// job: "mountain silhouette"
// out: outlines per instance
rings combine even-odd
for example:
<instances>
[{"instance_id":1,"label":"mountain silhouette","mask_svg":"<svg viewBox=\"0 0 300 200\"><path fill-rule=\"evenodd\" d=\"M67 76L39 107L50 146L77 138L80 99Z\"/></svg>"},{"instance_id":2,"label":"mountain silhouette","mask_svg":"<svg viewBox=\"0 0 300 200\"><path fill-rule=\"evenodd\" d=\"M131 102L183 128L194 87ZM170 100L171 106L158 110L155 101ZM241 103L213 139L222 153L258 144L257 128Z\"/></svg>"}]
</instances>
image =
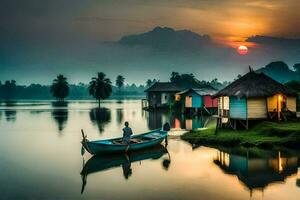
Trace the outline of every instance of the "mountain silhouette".
<instances>
[{"instance_id":1,"label":"mountain silhouette","mask_svg":"<svg viewBox=\"0 0 300 200\"><path fill-rule=\"evenodd\" d=\"M275 61L277 62L272 62L267 65L264 67L257 70L257 72L262 72L276 80L282 83L286 83L286 82L294 80L298 80L298 76L296 72L291 70L286 63L285 63L281 61Z\"/></svg>"},{"instance_id":2,"label":"mountain silhouette","mask_svg":"<svg viewBox=\"0 0 300 200\"><path fill-rule=\"evenodd\" d=\"M154 29L148 32L144 33L126 36L122 37L118 42L119 44L133 46L137 45L142 46L148 46L157 49L172 49L177 48L177 50L181 49L190 50L195 50L200 49L205 46L206 47L213 44L211 38L207 35L200 35L194 32L187 30L175 30L171 28L167 27L155 27Z\"/></svg>"}]
</instances>

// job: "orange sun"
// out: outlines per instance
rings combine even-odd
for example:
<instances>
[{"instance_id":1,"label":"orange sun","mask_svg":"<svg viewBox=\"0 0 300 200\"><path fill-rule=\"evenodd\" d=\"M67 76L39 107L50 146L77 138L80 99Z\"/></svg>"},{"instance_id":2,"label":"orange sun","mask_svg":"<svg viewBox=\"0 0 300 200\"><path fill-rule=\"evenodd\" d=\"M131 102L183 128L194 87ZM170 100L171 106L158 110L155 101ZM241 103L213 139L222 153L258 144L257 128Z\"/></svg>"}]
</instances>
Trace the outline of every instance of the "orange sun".
<instances>
[{"instance_id":1,"label":"orange sun","mask_svg":"<svg viewBox=\"0 0 300 200\"><path fill-rule=\"evenodd\" d=\"M241 55L246 55L248 52L248 48L246 46L242 45L237 48L237 52Z\"/></svg>"}]
</instances>

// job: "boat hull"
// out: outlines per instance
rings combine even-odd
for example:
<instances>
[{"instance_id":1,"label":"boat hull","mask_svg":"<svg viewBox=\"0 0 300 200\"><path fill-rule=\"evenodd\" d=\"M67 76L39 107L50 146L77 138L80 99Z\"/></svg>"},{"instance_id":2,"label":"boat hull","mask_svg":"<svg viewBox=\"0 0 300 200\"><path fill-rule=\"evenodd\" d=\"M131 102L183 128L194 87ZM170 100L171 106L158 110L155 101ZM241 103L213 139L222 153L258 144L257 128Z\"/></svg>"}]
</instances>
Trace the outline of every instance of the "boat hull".
<instances>
[{"instance_id":1,"label":"boat hull","mask_svg":"<svg viewBox=\"0 0 300 200\"><path fill-rule=\"evenodd\" d=\"M119 140L122 138L118 138L109 140L89 141L84 141L82 142L83 146L87 151L93 155L99 154L116 153L125 152L127 148L129 149L126 151L134 151L152 147L153 146L160 144L167 136L167 132L159 130L155 130L150 132L138 135L133 136L132 139L137 139L145 137L154 135L154 133L157 137L150 140L138 143L130 144L128 148L128 146L123 144L114 144L111 142L115 140Z\"/></svg>"}]
</instances>

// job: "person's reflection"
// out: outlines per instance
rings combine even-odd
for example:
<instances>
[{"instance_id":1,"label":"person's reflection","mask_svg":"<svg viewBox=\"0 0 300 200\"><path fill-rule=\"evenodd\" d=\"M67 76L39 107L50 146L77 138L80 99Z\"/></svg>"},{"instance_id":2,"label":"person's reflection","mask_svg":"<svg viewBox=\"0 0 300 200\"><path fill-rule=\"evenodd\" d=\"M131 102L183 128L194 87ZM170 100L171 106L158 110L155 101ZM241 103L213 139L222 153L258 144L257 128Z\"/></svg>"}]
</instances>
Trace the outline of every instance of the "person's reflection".
<instances>
[{"instance_id":1,"label":"person's reflection","mask_svg":"<svg viewBox=\"0 0 300 200\"><path fill-rule=\"evenodd\" d=\"M16 118L16 111L14 110L5 110L4 114L5 113L6 120L9 122L15 122Z\"/></svg>"},{"instance_id":2,"label":"person's reflection","mask_svg":"<svg viewBox=\"0 0 300 200\"><path fill-rule=\"evenodd\" d=\"M128 156L126 155L125 154L126 158L126 162L122 163L123 174L125 179L127 180L132 174L131 163L131 162Z\"/></svg>"},{"instance_id":3,"label":"person's reflection","mask_svg":"<svg viewBox=\"0 0 300 200\"><path fill-rule=\"evenodd\" d=\"M108 123L110 122L111 118L111 111L109 109L105 108L93 108L92 110L91 108L89 115L90 115L90 119L93 124L98 126L99 131L101 134L104 130L104 126Z\"/></svg>"},{"instance_id":4,"label":"person's reflection","mask_svg":"<svg viewBox=\"0 0 300 200\"><path fill-rule=\"evenodd\" d=\"M116 110L116 119L118 124L121 125L123 121L123 116L124 118L123 113L123 109L119 108Z\"/></svg>"}]
</instances>

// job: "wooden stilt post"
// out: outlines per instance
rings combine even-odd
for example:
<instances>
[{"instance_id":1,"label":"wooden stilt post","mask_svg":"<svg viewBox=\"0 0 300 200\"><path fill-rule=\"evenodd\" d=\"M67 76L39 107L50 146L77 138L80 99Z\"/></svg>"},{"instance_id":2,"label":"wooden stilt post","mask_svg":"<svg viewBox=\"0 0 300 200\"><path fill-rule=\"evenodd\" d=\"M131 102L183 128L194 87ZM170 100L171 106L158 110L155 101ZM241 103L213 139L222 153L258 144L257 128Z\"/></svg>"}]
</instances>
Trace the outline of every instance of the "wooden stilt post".
<instances>
[{"instance_id":1,"label":"wooden stilt post","mask_svg":"<svg viewBox=\"0 0 300 200\"><path fill-rule=\"evenodd\" d=\"M234 120L234 130L238 129L237 128L237 120Z\"/></svg>"}]
</instances>

